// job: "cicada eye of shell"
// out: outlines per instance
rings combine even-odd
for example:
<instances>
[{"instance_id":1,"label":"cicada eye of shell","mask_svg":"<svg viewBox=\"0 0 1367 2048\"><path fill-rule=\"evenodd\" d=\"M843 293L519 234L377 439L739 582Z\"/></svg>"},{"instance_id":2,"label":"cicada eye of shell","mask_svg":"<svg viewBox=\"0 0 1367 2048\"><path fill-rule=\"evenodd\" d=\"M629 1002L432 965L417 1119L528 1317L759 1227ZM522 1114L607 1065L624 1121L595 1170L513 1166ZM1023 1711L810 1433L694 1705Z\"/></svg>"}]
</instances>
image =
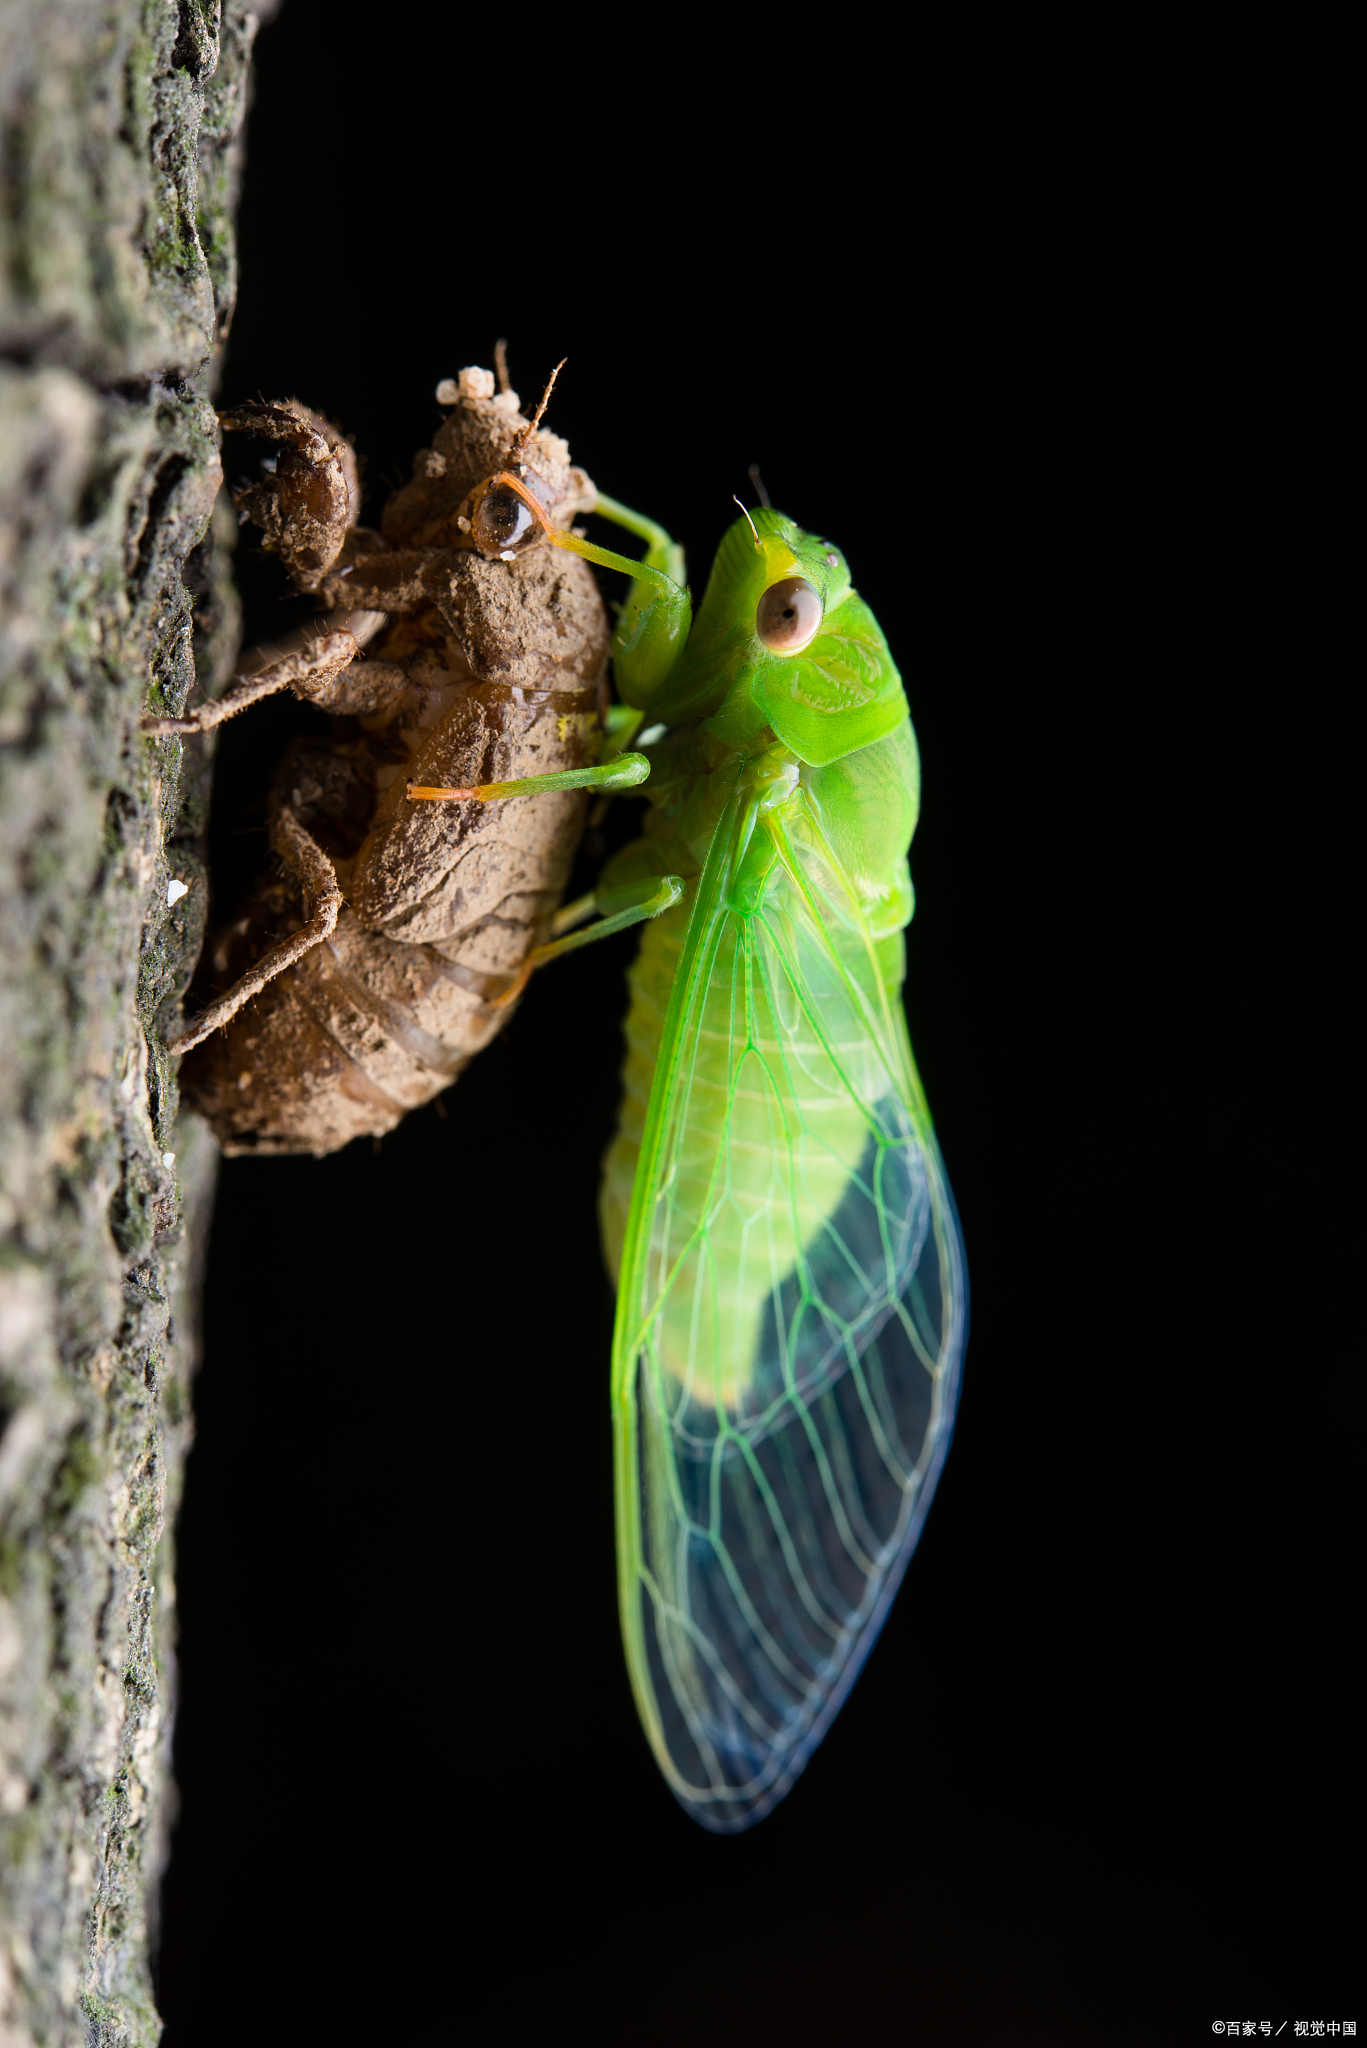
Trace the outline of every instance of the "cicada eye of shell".
<instances>
[{"instance_id":1,"label":"cicada eye of shell","mask_svg":"<svg viewBox=\"0 0 1367 2048\"><path fill-rule=\"evenodd\" d=\"M764 646L775 653L792 653L800 650L814 637L822 622L823 612L820 598L814 587L803 578L792 577L770 586L761 597L756 611L756 632Z\"/></svg>"},{"instance_id":2,"label":"cicada eye of shell","mask_svg":"<svg viewBox=\"0 0 1367 2048\"><path fill-rule=\"evenodd\" d=\"M485 554L498 555L521 552L542 530L533 514L517 493L506 485L494 484L484 492L475 508L471 523L471 533L476 546Z\"/></svg>"}]
</instances>

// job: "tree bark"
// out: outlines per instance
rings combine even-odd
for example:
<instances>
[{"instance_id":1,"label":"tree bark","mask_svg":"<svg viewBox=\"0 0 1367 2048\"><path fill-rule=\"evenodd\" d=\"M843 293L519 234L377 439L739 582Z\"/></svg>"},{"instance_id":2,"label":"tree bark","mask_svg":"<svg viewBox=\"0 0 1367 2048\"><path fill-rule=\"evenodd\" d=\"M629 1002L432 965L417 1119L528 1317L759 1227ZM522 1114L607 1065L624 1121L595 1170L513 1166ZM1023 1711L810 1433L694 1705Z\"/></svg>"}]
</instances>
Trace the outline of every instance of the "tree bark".
<instances>
[{"instance_id":1,"label":"tree bark","mask_svg":"<svg viewBox=\"0 0 1367 2048\"><path fill-rule=\"evenodd\" d=\"M208 756L140 739L144 708L180 710L195 679L212 694L224 685L238 635L227 561L234 520L214 512L220 474L211 390L234 296L233 219L251 44L265 6L205 0L7 0L0 24L5 155L0 190L0 1430L0 2046L155 2043L159 2034L148 1956L170 1816L168 1761L173 1697L171 1527L190 1430L196 1283L215 1165L203 1127L177 1123L176 1082L162 1047L199 949L206 903L201 848Z\"/></svg>"}]
</instances>

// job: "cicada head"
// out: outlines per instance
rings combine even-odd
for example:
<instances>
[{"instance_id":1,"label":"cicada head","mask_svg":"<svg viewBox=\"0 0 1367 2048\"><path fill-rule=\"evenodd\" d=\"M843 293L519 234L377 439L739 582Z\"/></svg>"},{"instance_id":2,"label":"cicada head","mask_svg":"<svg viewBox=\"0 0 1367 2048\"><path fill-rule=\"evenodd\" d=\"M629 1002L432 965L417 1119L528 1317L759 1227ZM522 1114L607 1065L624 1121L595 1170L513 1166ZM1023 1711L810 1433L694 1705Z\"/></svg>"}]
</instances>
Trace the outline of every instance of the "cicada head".
<instances>
[{"instance_id":1,"label":"cicada head","mask_svg":"<svg viewBox=\"0 0 1367 2048\"><path fill-rule=\"evenodd\" d=\"M885 736L908 716L901 680L874 616L853 590L845 557L829 542L768 507L738 518L723 539L682 660L666 686L668 702L651 703L651 715L672 724L706 719L717 736L741 746L768 728L805 763L825 764Z\"/></svg>"}]
</instances>

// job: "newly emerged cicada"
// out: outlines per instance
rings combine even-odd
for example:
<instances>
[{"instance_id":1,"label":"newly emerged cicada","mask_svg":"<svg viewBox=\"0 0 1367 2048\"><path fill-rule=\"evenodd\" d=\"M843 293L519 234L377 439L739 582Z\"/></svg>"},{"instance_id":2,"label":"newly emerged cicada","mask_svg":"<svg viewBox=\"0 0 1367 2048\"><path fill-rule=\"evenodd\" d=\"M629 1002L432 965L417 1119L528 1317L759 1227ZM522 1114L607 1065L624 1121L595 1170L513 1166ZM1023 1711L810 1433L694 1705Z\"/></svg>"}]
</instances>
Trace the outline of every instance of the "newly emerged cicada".
<instances>
[{"instance_id":1,"label":"newly emerged cicada","mask_svg":"<svg viewBox=\"0 0 1367 2048\"><path fill-rule=\"evenodd\" d=\"M954 1205L910 1048L901 996L912 895L906 860L920 802L918 754L899 672L838 548L765 506L728 529L695 619L680 550L659 526L598 495L596 511L647 542L640 563L589 543L568 521L580 502L545 463L521 464L522 437L474 485L428 513L416 482L386 517L387 554L359 536L313 586L352 619L333 633L360 637L372 612L394 620L371 660L337 649L336 688L395 689L383 708L344 701L363 734L393 735L392 772L370 763L373 808L348 811L351 766L285 773L278 791L276 848L314 888L346 895L355 953L317 936L320 911L289 940L299 1009L348 1049L334 988L429 1073L427 990L449 984L504 1009L535 968L624 926L647 922L631 981L623 1103L604 1171L600 1222L617 1298L611 1377L620 1615L631 1682L645 1732L669 1786L695 1820L721 1833L751 1826L787 1792L832 1721L877 1635L916 1543L950 1442L967 1330L967 1273ZM493 590L496 573L533 562L547 579L567 552L631 578L611 644L620 705L584 748L594 763L508 776L509 756L447 744L490 664L456 589ZM528 833L545 806L648 778L646 827L539 944L529 915L521 944L490 964L451 941L462 835ZM231 1122L232 1058L222 1053L198 1095L230 1142L289 1150L257 1116ZM381 944L412 962L402 1019L375 966ZM330 861L317 837L338 818L369 836ZM576 685L596 689L599 641L584 627ZM405 887L384 898L382 848L403 847ZM421 707L434 689L439 718L385 725L390 703ZM264 1002L227 1035L254 1056ZM575 697L560 668L542 673L541 694ZM314 701L335 686L314 643ZM538 695L527 671L508 689L527 711Z\"/></svg>"},{"instance_id":2,"label":"newly emerged cicada","mask_svg":"<svg viewBox=\"0 0 1367 2048\"><path fill-rule=\"evenodd\" d=\"M604 919L534 951L532 965L640 918L650 918L632 974L623 1106L604 1170L600 1223L617 1299L611 1384L621 1625L636 1704L661 1771L690 1815L716 1832L745 1829L783 1797L829 1726L880 1628L921 1529L950 1440L967 1328L967 1277L960 1229L908 1038L901 993L912 895L906 858L920 802L918 754L899 673L839 549L766 507L729 528L694 619L679 550L660 527L602 499L598 509L648 542L640 564L556 531L554 543L633 578L614 636L615 679L651 768L644 835L610 860L595 892L564 915Z\"/></svg>"},{"instance_id":3,"label":"newly emerged cicada","mask_svg":"<svg viewBox=\"0 0 1367 2048\"><path fill-rule=\"evenodd\" d=\"M196 989L205 1005L169 1048L186 1054L181 1087L229 1152L329 1152L359 1134L379 1134L444 1089L508 1018L529 950L549 936L583 826L588 785L620 786L645 772L640 759L602 767L609 629L590 569L545 541L547 524L566 525L595 506L595 491L560 439L519 414L516 395L473 368L437 389L450 412L374 532L356 526L360 498L353 450L323 419L295 402L246 404L222 416L222 426L272 443L260 481L236 494L240 514L259 523L298 591L315 593L327 616L272 649L257 651L226 696L186 718L148 719L143 729L158 737L202 731L284 687L334 715L330 738L296 740L280 765L269 806L272 843L284 866L263 878L235 922L212 937ZM560 780L537 804L481 801L490 784L523 786L549 773ZM407 779L466 790L466 801L439 808L407 798Z\"/></svg>"}]
</instances>

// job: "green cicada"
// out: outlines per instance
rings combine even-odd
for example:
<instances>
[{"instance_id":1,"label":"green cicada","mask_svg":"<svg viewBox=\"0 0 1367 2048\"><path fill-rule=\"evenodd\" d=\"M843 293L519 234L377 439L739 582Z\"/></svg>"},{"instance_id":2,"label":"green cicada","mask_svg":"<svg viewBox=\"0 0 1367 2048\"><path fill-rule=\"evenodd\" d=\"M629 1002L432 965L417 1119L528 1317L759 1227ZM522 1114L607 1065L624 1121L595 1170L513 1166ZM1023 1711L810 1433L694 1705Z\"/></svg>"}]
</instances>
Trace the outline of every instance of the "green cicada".
<instances>
[{"instance_id":1,"label":"green cicada","mask_svg":"<svg viewBox=\"0 0 1367 2048\"><path fill-rule=\"evenodd\" d=\"M644 835L610 860L594 893L560 914L562 933L598 911L603 919L541 948L534 963L649 918L631 980L623 1104L604 1172L600 1221L618 1294L611 1379L621 1620L633 1692L657 1762L680 1803L707 1829L735 1832L765 1815L787 1791L833 1719L877 1634L918 1537L950 1440L967 1328L967 1275L956 1213L911 1053L901 996L912 895L906 860L920 796L918 752L898 671L838 549L767 507L737 520L723 540L695 620L679 551L662 529L606 499L599 511L648 542L640 564L548 527L531 476L498 478L510 534L543 537L633 577L614 640L616 759L574 776L613 788L649 774ZM413 796L531 796L567 777Z\"/></svg>"}]
</instances>

